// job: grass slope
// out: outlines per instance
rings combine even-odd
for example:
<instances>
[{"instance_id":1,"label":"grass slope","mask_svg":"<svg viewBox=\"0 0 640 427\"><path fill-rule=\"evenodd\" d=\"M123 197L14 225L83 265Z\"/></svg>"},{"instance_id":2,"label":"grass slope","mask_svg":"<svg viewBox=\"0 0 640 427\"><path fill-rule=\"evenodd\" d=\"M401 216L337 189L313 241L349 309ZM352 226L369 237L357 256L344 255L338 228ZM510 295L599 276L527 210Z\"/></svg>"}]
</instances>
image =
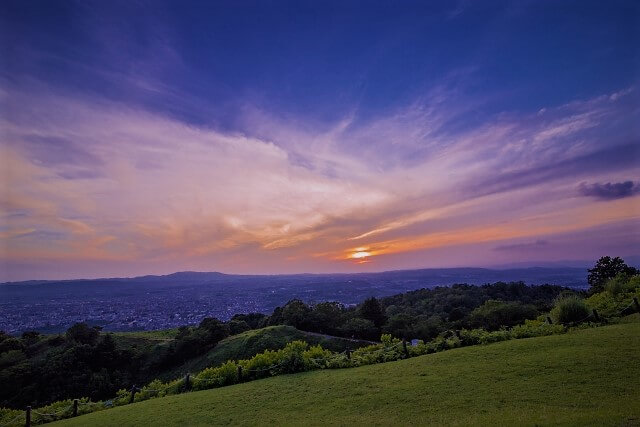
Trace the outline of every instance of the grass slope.
<instances>
[{"instance_id":1,"label":"grass slope","mask_svg":"<svg viewBox=\"0 0 640 427\"><path fill-rule=\"evenodd\" d=\"M320 344L324 348L339 352L349 348L353 349L370 344L368 342L321 335L302 331L290 326L271 326L260 329L250 330L227 338L221 341L211 350L205 354L192 359L160 376L163 379L168 380L176 378L188 372L197 372L211 366L217 366L229 360L249 359L256 354L260 353L267 349L274 350L284 348L287 343L297 340L301 340L313 345Z\"/></svg>"},{"instance_id":2,"label":"grass slope","mask_svg":"<svg viewBox=\"0 0 640 427\"><path fill-rule=\"evenodd\" d=\"M578 331L563 335L503 342L486 346L468 347L400 361L351 369L310 372L271 378L228 387L155 399L58 422L62 426L195 425L296 425L300 424L381 425L414 424L483 425L533 425L537 424L584 425L637 425L640 420L640 323L629 323Z\"/></svg>"}]
</instances>

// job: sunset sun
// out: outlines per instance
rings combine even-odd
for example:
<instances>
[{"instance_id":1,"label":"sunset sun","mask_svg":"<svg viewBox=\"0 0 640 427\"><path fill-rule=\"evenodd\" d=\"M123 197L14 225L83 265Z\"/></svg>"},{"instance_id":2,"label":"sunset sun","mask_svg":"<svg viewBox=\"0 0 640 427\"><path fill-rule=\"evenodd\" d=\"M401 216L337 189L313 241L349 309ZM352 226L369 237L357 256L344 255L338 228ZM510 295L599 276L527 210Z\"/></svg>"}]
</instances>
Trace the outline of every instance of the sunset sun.
<instances>
[{"instance_id":1,"label":"sunset sun","mask_svg":"<svg viewBox=\"0 0 640 427\"><path fill-rule=\"evenodd\" d=\"M363 259L371 256L371 253L366 251L360 251L352 254L351 257L355 259Z\"/></svg>"}]
</instances>

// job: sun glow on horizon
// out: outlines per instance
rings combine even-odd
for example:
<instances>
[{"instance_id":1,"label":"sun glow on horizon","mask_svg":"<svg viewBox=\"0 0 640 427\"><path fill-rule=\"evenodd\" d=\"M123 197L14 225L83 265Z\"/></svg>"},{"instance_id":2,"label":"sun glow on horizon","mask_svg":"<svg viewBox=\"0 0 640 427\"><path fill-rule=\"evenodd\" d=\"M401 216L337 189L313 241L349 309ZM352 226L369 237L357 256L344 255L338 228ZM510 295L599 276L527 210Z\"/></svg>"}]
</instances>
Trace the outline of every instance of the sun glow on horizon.
<instances>
[{"instance_id":1,"label":"sun glow on horizon","mask_svg":"<svg viewBox=\"0 0 640 427\"><path fill-rule=\"evenodd\" d=\"M355 259L363 259L371 256L371 253L366 251L359 251L352 254L351 257Z\"/></svg>"}]
</instances>

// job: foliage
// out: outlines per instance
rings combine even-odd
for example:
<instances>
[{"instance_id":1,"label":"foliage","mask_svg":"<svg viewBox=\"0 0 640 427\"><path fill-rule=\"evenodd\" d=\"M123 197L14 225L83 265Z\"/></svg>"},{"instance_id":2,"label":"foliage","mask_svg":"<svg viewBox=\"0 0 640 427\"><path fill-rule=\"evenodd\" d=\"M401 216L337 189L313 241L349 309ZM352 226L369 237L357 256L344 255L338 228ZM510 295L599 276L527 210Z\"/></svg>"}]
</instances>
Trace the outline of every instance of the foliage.
<instances>
[{"instance_id":1,"label":"foliage","mask_svg":"<svg viewBox=\"0 0 640 427\"><path fill-rule=\"evenodd\" d=\"M640 275L631 276L621 273L613 278L608 280L605 286L605 291L612 295L616 296L625 293L632 292L640 287Z\"/></svg>"},{"instance_id":2,"label":"foliage","mask_svg":"<svg viewBox=\"0 0 640 427\"><path fill-rule=\"evenodd\" d=\"M99 329L90 327L85 323L76 323L67 330L65 335L68 340L71 340L81 344L85 344L90 345L94 344L98 338L99 334Z\"/></svg>"},{"instance_id":3,"label":"foliage","mask_svg":"<svg viewBox=\"0 0 640 427\"><path fill-rule=\"evenodd\" d=\"M499 299L507 303L516 301L540 311L547 309L563 288L550 286L528 287L521 283L497 283L482 287L463 285L420 290L382 299L369 298L357 307L346 307L336 302L326 302L310 305L296 299L275 310L270 316L254 313L235 315L229 323L206 317L198 326L187 326L166 331L105 334L85 324L74 325L64 335L44 336L28 333L19 338L0 334L0 382L7 385L0 388L0 404L21 407L27 404L39 405L83 394L97 401L113 396L117 391L158 378L166 381L180 376L189 371L199 371L208 366L217 366L231 359L246 359L267 349L281 350L291 341L302 339L312 344L322 344L323 348L338 351L360 347L362 343L305 334L294 329L262 331L256 334L246 328L261 327L268 323L276 325L291 324L310 332L374 341L384 332L410 340L416 338L429 342L448 330L478 327L493 329L498 325L471 324L471 312L488 300ZM326 365L336 367L348 365L344 354L326 361ZM359 363L369 360L384 360L390 356L364 357ZM446 344L439 342L428 348L434 352Z\"/></svg>"},{"instance_id":4,"label":"foliage","mask_svg":"<svg viewBox=\"0 0 640 427\"><path fill-rule=\"evenodd\" d=\"M510 341L488 346L477 346L390 363L373 365L355 369L314 372L293 377L282 376L232 387L155 399L115 411L103 412L64 421L66 426L107 425L262 425L266 423L277 425L321 424L326 425L452 425L627 425L640 416L640 389L633 379L640 377L640 366L637 362L640 332L640 323L595 328L559 336Z\"/></svg>"},{"instance_id":5,"label":"foliage","mask_svg":"<svg viewBox=\"0 0 640 427\"><path fill-rule=\"evenodd\" d=\"M310 347L306 342L294 341L277 351L267 350L249 359L237 361L230 360L220 366L205 369L198 374L192 377L192 390L203 390L276 375L328 368L341 368L368 365L423 355L464 346L493 343L513 339L535 337L563 333L566 329L560 325L550 325L540 320L527 320L524 325L517 326L509 330L488 331L483 329L463 330L456 334L450 331L442 334L430 342L419 341L416 346L407 346L406 352L403 342L387 334L381 335L381 343L359 348L349 355L333 353L319 346ZM188 389L184 377L167 383L155 380L144 386L135 394L135 402L180 393ZM121 388L114 399L102 402L89 402L85 397L83 409L85 413L127 404L131 397L131 392ZM40 410L56 414L54 419L67 417L70 400L65 400L44 407ZM3 410L7 417L17 412L8 410ZM41 419L35 423L48 420Z\"/></svg>"},{"instance_id":6,"label":"foliage","mask_svg":"<svg viewBox=\"0 0 640 427\"><path fill-rule=\"evenodd\" d=\"M378 299L374 297L370 297L361 304L359 308L359 315L363 318L372 322L376 328L380 328L386 321L386 316L382 307Z\"/></svg>"},{"instance_id":7,"label":"foliage","mask_svg":"<svg viewBox=\"0 0 640 427\"><path fill-rule=\"evenodd\" d=\"M340 327L341 335L354 338L358 337L358 338L370 340L376 339L378 334L378 330L373 323L369 320L356 317L348 320Z\"/></svg>"},{"instance_id":8,"label":"foliage","mask_svg":"<svg viewBox=\"0 0 640 427\"><path fill-rule=\"evenodd\" d=\"M524 324L515 326L511 330L511 337L514 339L528 338L544 336L563 333L564 329L563 325L551 324L542 320L536 319L534 320L525 320Z\"/></svg>"},{"instance_id":9,"label":"foliage","mask_svg":"<svg viewBox=\"0 0 640 427\"><path fill-rule=\"evenodd\" d=\"M597 310L600 315L609 318L615 318L630 314L636 310L633 301L634 297L640 299L640 275L629 277L618 275L607 283L605 291L593 294L585 301L590 308Z\"/></svg>"},{"instance_id":10,"label":"foliage","mask_svg":"<svg viewBox=\"0 0 640 427\"><path fill-rule=\"evenodd\" d=\"M482 306L478 307L471 312L469 322L471 326L478 327L483 327L489 330L497 330L503 327L508 327L517 325L528 319L533 319L537 317L538 313L534 305L529 304L525 305L518 302L506 302L495 300L488 300Z\"/></svg>"},{"instance_id":11,"label":"foliage","mask_svg":"<svg viewBox=\"0 0 640 427\"><path fill-rule=\"evenodd\" d=\"M622 258L618 257L611 258L610 256L604 256L599 259L594 267L594 268L588 270L588 276L587 281L591 287L590 290L591 294L603 291L608 281L620 275L629 277L635 275L640 274L639 270L626 264Z\"/></svg>"},{"instance_id":12,"label":"foliage","mask_svg":"<svg viewBox=\"0 0 640 427\"><path fill-rule=\"evenodd\" d=\"M574 295L564 295L556 299L554 306L550 313L555 322L565 324L580 322L586 319L590 314L589 308L581 297Z\"/></svg>"}]
</instances>

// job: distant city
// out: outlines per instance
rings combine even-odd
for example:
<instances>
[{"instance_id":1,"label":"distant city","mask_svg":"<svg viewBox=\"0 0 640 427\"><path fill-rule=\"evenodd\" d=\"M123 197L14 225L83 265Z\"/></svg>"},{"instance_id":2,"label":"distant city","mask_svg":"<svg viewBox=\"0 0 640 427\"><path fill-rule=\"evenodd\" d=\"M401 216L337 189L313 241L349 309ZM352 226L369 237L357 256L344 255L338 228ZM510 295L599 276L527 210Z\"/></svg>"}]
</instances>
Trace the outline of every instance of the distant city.
<instances>
[{"instance_id":1,"label":"distant city","mask_svg":"<svg viewBox=\"0 0 640 427\"><path fill-rule=\"evenodd\" d=\"M501 281L522 281L533 286L546 283L578 288L586 287L586 270L582 268L530 268L499 270L472 268L455 268L451 269L429 269L353 274L325 274L275 275L267 276L185 272L162 276L148 276L126 279L113 279L17 282L0 284L0 329L13 335L32 329L45 333L60 333L76 322L86 322L109 331L129 331L163 329L196 324L206 317L215 317L226 321L235 314L252 312L271 313L274 308L296 298L306 302L337 301L346 305L355 305L370 296L382 297L416 289L464 283L479 285Z\"/></svg>"}]
</instances>

